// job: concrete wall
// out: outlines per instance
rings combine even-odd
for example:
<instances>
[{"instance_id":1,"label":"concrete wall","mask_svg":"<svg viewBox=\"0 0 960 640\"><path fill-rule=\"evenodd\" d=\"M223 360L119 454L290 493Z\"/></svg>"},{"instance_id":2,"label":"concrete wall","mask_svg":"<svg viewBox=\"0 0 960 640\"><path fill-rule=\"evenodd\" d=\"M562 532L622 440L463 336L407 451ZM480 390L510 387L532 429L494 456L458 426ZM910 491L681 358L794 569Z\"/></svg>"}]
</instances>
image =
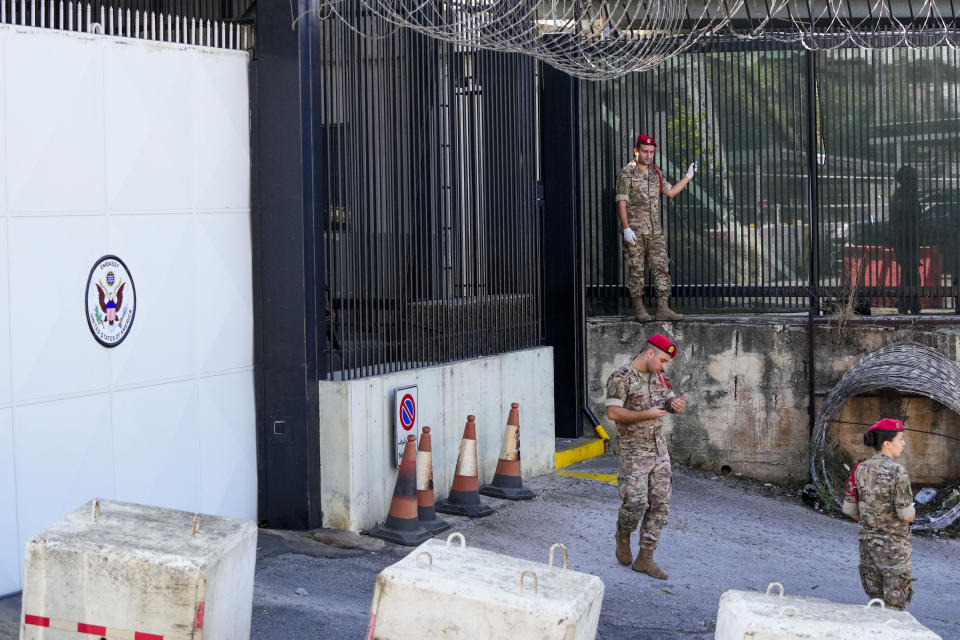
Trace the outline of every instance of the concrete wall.
<instances>
[{"instance_id":1,"label":"concrete wall","mask_svg":"<svg viewBox=\"0 0 960 640\"><path fill-rule=\"evenodd\" d=\"M803 318L767 316L740 319L721 317L696 317L674 324L595 319L588 323L588 390L590 405L611 429L615 428L602 412L606 380L611 373L643 348L647 335L663 332L678 342L679 350L667 373L678 392L691 394L687 412L668 418L671 454L675 460L720 472L727 465L732 472L766 481L802 481L809 475L808 360L807 326ZM867 354L887 344L909 340L933 346L957 362L960 351L960 324L956 327L890 329L877 326L850 325L845 327L817 326L815 333L815 368L817 397L822 400L849 368ZM907 460L920 483L960 476L956 461L960 455L954 441L917 434L908 434ZM925 399L913 398L908 414L915 418L914 427L960 437L958 417ZM875 421L882 411L897 410L867 398L858 398L849 403L845 415L856 415L856 421ZM851 441L852 431L839 436L857 459L867 456L866 448Z\"/></svg>"},{"instance_id":2,"label":"concrete wall","mask_svg":"<svg viewBox=\"0 0 960 640\"><path fill-rule=\"evenodd\" d=\"M256 465L253 360L247 65L246 53L22 27L0 26L0 207L0 595L20 588L25 541L94 496L243 518L256 517ZM136 318L124 342L109 350L96 342L86 323L84 303L87 278L94 263L106 253L123 258L136 284Z\"/></svg>"},{"instance_id":3,"label":"concrete wall","mask_svg":"<svg viewBox=\"0 0 960 640\"><path fill-rule=\"evenodd\" d=\"M437 500L447 495L453 478L463 429L468 414L476 415L480 484L490 481L494 475L511 401L519 403L522 472L525 477L545 473L554 467L553 349L539 348L397 373L342 382L320 381L319 398L323 526L358 531L375 525L386 517L396 481L393 439L393 390L412 385L419 385L419 425L431 427L435 492Z\"/></svg>"}]
</instances>

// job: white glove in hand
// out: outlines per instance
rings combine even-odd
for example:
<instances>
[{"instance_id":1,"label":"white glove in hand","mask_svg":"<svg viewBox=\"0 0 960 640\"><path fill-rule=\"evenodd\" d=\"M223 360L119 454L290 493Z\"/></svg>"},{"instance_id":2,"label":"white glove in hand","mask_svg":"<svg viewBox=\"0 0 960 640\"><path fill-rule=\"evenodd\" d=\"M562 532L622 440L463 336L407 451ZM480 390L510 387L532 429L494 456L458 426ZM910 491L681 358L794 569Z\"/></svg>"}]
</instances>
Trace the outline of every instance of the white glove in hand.
<instances>
[{"instance_id":1,"label":"white glove in hand","mask_svg":"<svg viewBox=\"0 0 960 640\"><path fill-rule=\"evenodd\" d=\"M636 236L634 232L631 228L628 227L623 229L623 236L625 241L632 245L636 245Z\"/></svg>"},{"instance_id":2,"label":"white glove in hand","mask_svg":"<svg viewBox=\"0 0 960 640\"><path fill-rule=\"evenodd\" d=\"M685 176L689 179L692 179L697 170L697 162L695 162L688 166L688 169Z\"/></svg>"}]
</instances>

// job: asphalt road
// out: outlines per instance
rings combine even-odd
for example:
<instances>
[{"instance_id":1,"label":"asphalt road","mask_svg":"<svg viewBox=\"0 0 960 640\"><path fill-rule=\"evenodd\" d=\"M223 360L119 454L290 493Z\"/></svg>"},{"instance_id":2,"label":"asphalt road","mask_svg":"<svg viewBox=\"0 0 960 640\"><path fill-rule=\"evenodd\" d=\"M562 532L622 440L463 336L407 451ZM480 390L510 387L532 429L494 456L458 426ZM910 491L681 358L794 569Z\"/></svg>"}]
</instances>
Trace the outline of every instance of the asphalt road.
<instances>
[{"instance_id":1,"label":"asphalt road","mask_svg":"<svg viewBox=\"0 0 960 640\"><path fill-rule=\"evenodd\" d=\"M668 581L655 580L621 565L614 559L614 532L618 500L615 486L600 481L547 475L524 482L539 494L534 500L516 503L485 498L495 509L495 514L482 519L447 518L472 546L546 563L549 545L559 540L570 550L570 568L600 576L606 586L598 639L712 639L719 597L727 589L763 590L771 580L784 583L788 595L813 596L851 604L866 603L857 574L857 523L832 518L806 507L778 488L677 468L670 517L655 558L670 575ZM411 549L343 532L318 532L323 542L310 541L305 533L261 531L253 611L253 640L363 639L375 580L379 571L403 556ZM960 640L960 541L914 537L915 596L908 611L946 640ZM14 639L18 606L16 599L0 601L0 640ZM615 472L615 461L609 458L590 462L593 471Z\"/></svg>"},{"instance_id":2,"label":"asphalt road","mask_svg":"<svg viewBox=\"0 0 960 640\"><path fill-rule=\"evenodd\" d=\"M671 575L667 581L654 580L620 565L614 558L614 533L618 500L616 486L598 481L549 475L525 482L539 494L533 501L513 503L489 499L496 510L492 516L475 520L448 518L472 546L546 563L549 545L559 540L569 548L571 569L599 575L606 586L598 639L712 639L720 594L729 589L763 590L771 580L784 583L788 595L805 595L860 605L866 603L857 572L857 523L829 517L799 503L779 488L677 468L670 518L655 559ZM254 639L362 638L366 626L376 573L410 551L387 542L381 550L355 551L353 557L336 559L274 551L266 542L258 566L254 611ZM915 597L908 611L947 640L960 640L960 540L914 538ZM616 473L616 462L610 458L590 463L590 471Z\"/></svg>"}]
</instances>

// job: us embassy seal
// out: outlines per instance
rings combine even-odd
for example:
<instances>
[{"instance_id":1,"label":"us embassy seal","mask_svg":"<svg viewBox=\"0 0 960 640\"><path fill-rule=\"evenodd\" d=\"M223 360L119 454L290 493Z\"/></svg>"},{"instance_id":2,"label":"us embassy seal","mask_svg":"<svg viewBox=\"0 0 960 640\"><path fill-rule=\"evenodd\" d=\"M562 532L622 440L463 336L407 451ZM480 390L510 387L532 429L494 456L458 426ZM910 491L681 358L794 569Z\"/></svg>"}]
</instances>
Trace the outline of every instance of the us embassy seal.
<instances>
[{"instance_id":1,"label":"us embassy seal","mask_svg":"<svg viewBox=\"0 0 960 640\"><path fill-rule=\"evenodd\" d=\"M104 347L114 347L121 343L129 332L135 317L136 294L133 280L125 264L118 256L106 255L99 259L92 268L88 278L86 290L86 315L89 327L95 339Z\"/></svg>"}]
</instances>

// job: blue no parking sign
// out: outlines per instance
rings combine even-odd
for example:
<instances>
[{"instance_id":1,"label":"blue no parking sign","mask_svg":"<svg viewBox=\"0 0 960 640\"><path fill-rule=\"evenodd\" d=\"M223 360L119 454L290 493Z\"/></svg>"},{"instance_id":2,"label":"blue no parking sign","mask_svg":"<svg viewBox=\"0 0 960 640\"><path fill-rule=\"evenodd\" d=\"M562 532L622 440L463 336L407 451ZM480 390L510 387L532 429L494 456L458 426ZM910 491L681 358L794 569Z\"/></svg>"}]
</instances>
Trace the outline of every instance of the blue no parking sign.
<instances>
[{"instance_id":1,"label":"blue no parking sign","mask_svg":"<svg viewBox=\"0 0 960 640\"><path fill-rule=\"evenodd\" d=\"M394 439L396 451L395 465L399 467L408 435L418 436L419 432L418 425L418 386L411 386L396 389L394 393Z\"/></svg>"}]
</instances>

